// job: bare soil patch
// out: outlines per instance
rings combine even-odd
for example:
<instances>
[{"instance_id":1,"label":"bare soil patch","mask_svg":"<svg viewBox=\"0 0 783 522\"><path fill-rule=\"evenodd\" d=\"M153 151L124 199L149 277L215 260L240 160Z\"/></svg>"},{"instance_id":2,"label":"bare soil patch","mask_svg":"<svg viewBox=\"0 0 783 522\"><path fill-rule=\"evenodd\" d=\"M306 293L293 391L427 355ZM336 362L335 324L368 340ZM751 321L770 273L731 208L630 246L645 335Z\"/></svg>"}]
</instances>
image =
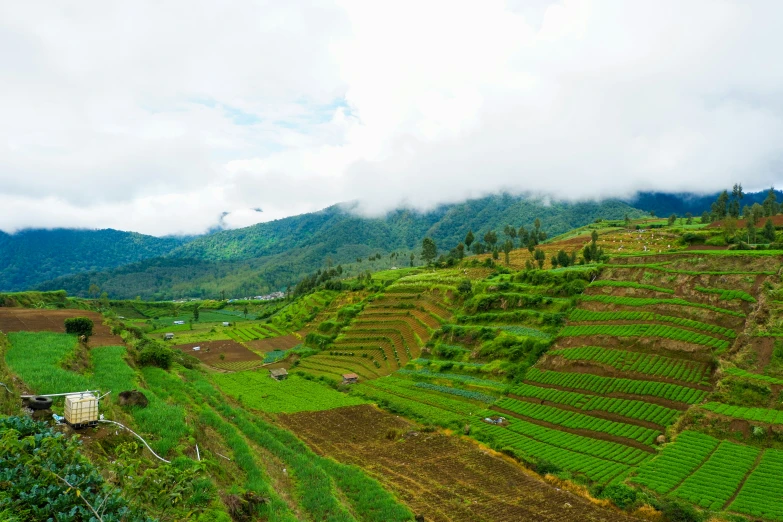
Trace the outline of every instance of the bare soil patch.
<instances>
[{"instance_id":1,"label":"bare soil patch","mask_svg":"<svg viewBox=\"0 0 783 522\"><path fill-rule=\"evenodd\" d=\"M92 347L105 346L124 345L121 337L112 334L110 328L103 324L103 318L98 312L74 309L61 309L55 310L0 307L0 331L7 333L22 331L34 332L43 331L65 333L64 321L68 318L79 317L87 317L94 322L93 335L89 340L88 346Z\"/></svg>"},{"instance_id":2,"label":"bare soil patch","mask_svg":"<svg viewBox=\"0 0 783 522\"><path fill-rule=\"evenodd\" d=\"M751 349L757 353L757 363L760 370L763 370L770 362L772 358L774 350L774 338L770 337L753 337L750 342L751 346Z\"/></svg>"},{"instance_id":3,"label":"bare soil patch","mask_svg":"<svg viewBox=\"0 0 783 522\"><path fill-rule=\"evenodd\" d=\"M173 347L197 358L202 362L211 366L234 362L258 361L262 360L259 356L245 347L233 340L218 340L196 343L189 343L175 346ZM197 346L201 348L197 352L192 349Z\"/></svg>"},{"instance_id":4,"label":"bare soil patch","mask_svg":"<svg viewBox=\"0 0 783 522\"><path fill-rule=\"evenodd\" d=\"M280 421L308 443L319 454L330 456L341 462L358 465L395 493L417 514L421 514L427 522L468 521L527 522L621 522L638 520L620 512L599 507L576 495L549 485L531 472L505 458L464 439L439 433L420 432L415 424L367 405L279 416Z\"/></svg>"},{"instance_id":5,"label":"bare soil patch","mask_svg":"<svg viewBox=\"0 0 783 522\"><path fill-rule=\"evenodd\" d=\"M286 350L294 347L302 343L301 340L293 335L282 336L245 342L246 344L254 350L260 352L264 352L264 353L276 350Z\"/></svg>"}]
</instances>

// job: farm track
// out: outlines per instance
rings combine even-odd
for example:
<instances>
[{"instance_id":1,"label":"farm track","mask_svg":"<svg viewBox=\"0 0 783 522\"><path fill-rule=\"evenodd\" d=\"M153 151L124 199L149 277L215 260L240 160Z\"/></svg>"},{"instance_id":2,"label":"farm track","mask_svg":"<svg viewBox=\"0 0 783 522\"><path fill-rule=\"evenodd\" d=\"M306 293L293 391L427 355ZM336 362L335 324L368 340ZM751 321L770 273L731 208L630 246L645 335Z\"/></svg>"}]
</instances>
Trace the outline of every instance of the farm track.
<instances>
[{"instance_id":1,"label":"farm track","mask_svg":"<svg viewBox=\"0 0 783 522\"><path fill-rule=\"evenodd\" d=\"M556 430L599 440L616 443L642 450L651 453L655 453L655 448L635 440L602 432L579 428L569 428L546 421L536 419L522 415L500 407L492 405L490 409L521 420ZM582 411L572 410L581 413L587 413ZM560 407L560 405L552 404L554 406Z\"/></svg>"},{"instance_id":2,"label":"farm track","mask_svg":"<svg viewBox=\"0 0 783 522\"><path fill-rule=\"evenodd\" d=\"M393 491L418 514L422 514L429 521L448 522L465 521L532 522L629 522L635 519L620 512L602 509L568 492L558 490L505 459L483 450L473 443L452 436L414 431L415 425L368 406L358 406L327 411L280 416L280 420L319 453L333 457L342 462L359 465ZM391 429L410 434L397 441L387 439L386 435Z\"/></svg>"}]
</instances>

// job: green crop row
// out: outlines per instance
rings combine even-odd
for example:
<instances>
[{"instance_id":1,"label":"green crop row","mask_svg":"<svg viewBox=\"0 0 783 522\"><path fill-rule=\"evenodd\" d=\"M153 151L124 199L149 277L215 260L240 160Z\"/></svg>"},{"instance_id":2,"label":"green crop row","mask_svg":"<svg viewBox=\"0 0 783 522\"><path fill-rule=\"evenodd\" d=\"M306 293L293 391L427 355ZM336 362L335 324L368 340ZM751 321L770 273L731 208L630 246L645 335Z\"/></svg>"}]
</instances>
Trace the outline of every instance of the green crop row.
<instances>
[{"instance_id":1,"label":"green crop row","mask_svg":"<svg viewBox=\"0 0 783 522\"><path fill-rule=\"evenodd\" d=\"M235 398L248 407L272 413L292 413L302 411L314 411L361 404L365 401L346 395L321 384L292 376L282 382L270 378L267 372L248 371L226 374L214 374L214 380L225 393Z\"/></svg>"},{"instance_id":2,"label":"green crop row","mask_svg":"<svg viewBox=\"0 0 783 522\"><path fill-rule=\"evenodd\" d=\"M654 285L642 284L630 281L602 280L596 280L588 286L593 287L611 287L630 288L648 290L658 292L673 294L674 290L672 289L655 286Z\"/></svg>"},{"instance_id":3,"label":"green crop row","mask_svg":"<svg viewBox=\"0 0 783 522\"><path fill-rule=\"evenodd\" d=\"M595 431L626 438L645 444L652 444L660 431L634 425L626 424L595 417L580 413L560 409L555 407L539 404L534 404L509 398L504 398L497 402L496 406L531 419L547 422L572 429L581 429Z\"/></svg>"},{"instance_id":4,"label":"green crop row","mask_svg":"<svg viewBox=\"0 0 783 522\"><path fill-rule=\"evenodd\" d=\"M726 368L722 371L728 375L729 375L757 380L767 382L773 384L783 385L783 379L757 374L740 369L741 368L732 367L730 368Z\"/></svg>"},{"instance_id":5,"label":"green crop row","mask_svg":"<svg viewBox=\"0 0 783 522\"><path fill-rule=\"evenodd\" d=\"M559 349L550 351L550 355L560 356L570 360L578 360L593 361L610 366L624 372L634 372L654 376L670 378L686 382L699 383L709 379L708 368L706 364L688 360L670 358L658 355L592 346L583 346L583 347Z\"/></svg>"},{"instance_id":6,"label":"green crop row","mask_svg":"<svg viewBox=\"0 0 783 522\"><path fill-rule=\"evenodd\" d=\"M465 416L420 402L399 396L380 389L363 384L353 385L352 392L365 398L376 402L381 406L393 412L414 418L427 423L445 426L456 426L463 423Z\"/></svg>"},{"instance_id":7,"label":"green crop row","mask_svg":"<svg viewBox=\"0 0 783 522\"><path fill-rule=\"evenodd\" d=\"M542 442L501 427L482 423L481 430L492 438L497 448L509 448L521 456L525 455L550 462L563 469L571 472L584 474L590 479L599 483L607 483L619 475L628 471L629 466L624 464L587 455Z\"/></svg>"},{"instance_id":8,"label":"green crop row","mask_svg":"<svg viewBox=\"0 0 783 522\"><path fill-rule=\"evenodd\" d=\"M416 370L402 369L397 371L397 374L408 375L414 378L443 379L464 383L472 386L485 387L497 389L504 389L506 385L499 382L461 374L434 372L427 369Z\"/></svg>"},{"instance_id":9,"label":"green crop row","mask_svg":"<svg viewBox=\"0 0 783 522\"><path fill-rule=\"evenodd\" d=\"M673 305L700 308L737 317L745 317L744 313L717 307L701 303L693 302L678 298L665 299L625 297L605 295L584 295L580 298L584 301L591 301L624 306L629 306L642 307L658 305Z\"/></svg>"},{"instance_id":10,"label":"green crop row","mask_svg":"<svg viewBox=\"0 0 783 522\"><path fill-rule=\"evenodd\" d=\"M492 327L515 335L522 336L533 337L546 340L551 339L552 335L538 329L516 325L493 325Z\"/></svg>"},{"instance_id":11,"label":"green crop row","mask_svg":"<svg viewBox=\"0 0 783 522\"><path fill-rule=\"evenodd\" d=\"M569 316L570 321L645 321L668 322L676 325L721 335L732 339L736 337L736 333L734 330L689 319L658 314L651 312L633 312L625 311L607 312L593 311L582 309L574 309Z\"/></svg>"},{"instance_id":12,"label":"green crop row","mask_svg":"<svg viewBox=\"0 0 783 522\"><path fill-rule=\"evenodd\" d=\"M783 424L783 411L763 408L751 407L735 406L714 402L710 402L702 406L704 408L715 413L737 418L772 424Z\"/></svg>"},{"instance_id":13,"label":"green crop row","mask_svg":"<svg viewBox=\"0 0 783 522\"><path fill-rule=\"evenodd\" d=\"M369 386L398 396L402 398L421 403L465 416L471 415L487 406L483 404L480 405L448 397L436 390L426 390L415 387L412 381L401 380L393 377L388 377L381 379L377 379L363 385L366 387Z\"/></svg>"},{"instance_id":14,"label":"green crop row","mask_svg":"<svg viewBox=\"0 0 783 522\"><path fill-rule=\"evenodd\" d=\"M536 368L530 368L525 377L528 381L574 389L581 389L600 394L622 393L643 396L647 395L684 403L695 404L701 401L707 395L705 391L668 383L620 378L605 377L589 374L548 371L542 371Z\"/></svg>"},{"instance_id":15,"label":"green crop row","mask_svg":"<svg viewBox=\"0 0 783 522\"><path fill-rule=\"evenodd\" d=\"M509 430L542 442L588 455L629 465L638 465L647 459L652 455L640 449L622 444L574 434L546 427L519 419L513 418L507 419Z\"/></svg>"},{"instance_id":16,"label":"green crop row","mask_svg":"<svg viewBox=\"0 0 783 522\"><path fill-rule=\"evenodd\" d=\"M655 324L634 324L632 325L590 325L566 326L559 333L560 337L607 335L618 337L657 337L681 341L705 346L716 349L718 353L728 349L730 342L706 335L675 327Z\"/></svg>"},{"instance_id":17,"label":"green crop row","mask_svg":"<svg viewBox=\"0 0 783 522\"><path fill-rule=\"evenodd\" d=\"M739 290L733 290L714 288L709 288L697 286L694 288L699 292L719 295L719 300L732 300L737 299L752 303L756 302L755 298L746 292Z\"/></svg>"},{"instance_id":18,"label":"green crop row","mask_svg":"<svg viewBox=\"0 0 783 522\"><path fill-rule=\"evenodd\" d=\"M736 498L730 506L730 510L758 517L768 518L781 521L783 517L783 473L783 450L767 449L763 455L759 464L750 474Z\"/></svg>"},{"instance_id":19,"label":"green crop row","mask_svg":"<svg viewBox=\"0 0 783 522\"><path fill-rule=\"evenodd\" d=\"M631 418L655 423L664 426L670 425L679 414L679 411L648 402L625 399L612 398L575 392L564 391L556 389L539 387L527 384L520 384L512 389L510 393L517 396L534 398L566 405L586 411L603 411Z\"/></svg>"},{"instance_id":20,"label":"green crop row","mask_svg":"<svg viewBox=\"0 0 783 522\"><path fill-rule=\"evenodd\" d=\"M661 453L653 459L642 464L638 469L638 474L630 481L645 486L660 494L667 493L693 473L702 463L717 447L719 443L717 439L695 431L683 431L674 442L666 445Z\"/></svg>"},{"instance_id":21,"label":"green crop row","mask_svg":"<svg viewBox=\"0 0 783 522\"><path fill-rule=\"evenodd\" d=\"M760 451L756 448L723 441L707 460L674 491L672 495L694 502L703 508L717 510L722 509L724 505L734 494L743 478L753 466Z\"/></svg>"}]
</instances>

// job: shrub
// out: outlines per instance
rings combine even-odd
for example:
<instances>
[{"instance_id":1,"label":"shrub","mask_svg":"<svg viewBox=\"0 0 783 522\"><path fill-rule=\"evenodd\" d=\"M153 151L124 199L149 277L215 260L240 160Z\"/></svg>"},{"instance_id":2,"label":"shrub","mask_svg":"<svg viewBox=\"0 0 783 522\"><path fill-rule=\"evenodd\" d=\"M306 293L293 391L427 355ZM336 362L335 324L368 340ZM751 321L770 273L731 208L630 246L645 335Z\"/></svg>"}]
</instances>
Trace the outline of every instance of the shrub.
<instances>
[{"instance_id":1,"label":"shrub","mask_svg":"<svg viewBox=\"0 0 783 522\"><path fill-rule=\"evenodd\" d=\"M154 341L147 341L140 344L137 359L138 363L143 366L156 366L165 369L169 369L173 358L173 351L164 345Z\"/></svg>"},{"instance_id":2,"label":"shrub","mask_svg":"<svg viewBox=\"0 0 783 522\"><path fill-rule=\"evenodd\" d=\"M608 499L622 509L627 509L634 505L637 499L637 494L636 490L623 484L614 484L608 486L601 492L600 497Z\"/></svg>"},{"instance_id":3,"label":"shrub","mask_svg":"<svg viewBox=\"0 0 783 522\"><path fill-rule=\"evenodd\" d=\"M84 336L88 338L93 335L93 328L94 324L91 319L84 317L66 318L64 322L66 333L71 334L75 334L79 336Z\"/></svg>"},{"instance_id":4,"label":"shrub","mask_svg":"<svg viewBox=\"0 0 783 522\"><path fill-rule=\"evenodd\" d=\"M691 506L675 501L666 501L661 507L661 511L666 521L671 522L702 522L702 517L696 509Z\"/></svg>"}]
</instances>

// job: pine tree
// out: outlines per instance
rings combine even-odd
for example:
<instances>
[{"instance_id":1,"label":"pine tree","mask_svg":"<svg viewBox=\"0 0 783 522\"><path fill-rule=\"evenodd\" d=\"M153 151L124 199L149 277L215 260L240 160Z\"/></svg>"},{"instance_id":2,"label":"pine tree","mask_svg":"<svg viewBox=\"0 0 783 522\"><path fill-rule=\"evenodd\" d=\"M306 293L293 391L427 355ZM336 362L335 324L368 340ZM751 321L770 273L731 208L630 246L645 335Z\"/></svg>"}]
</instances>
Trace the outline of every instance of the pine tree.
<instances>
[{"instance_id":1,"label":"pine tree","mask_svg":"<svg viewBox=\"0 0 783 522\"><path fill-rule=\"evenodd\" d=\"M771 243L775 241L775 227L773 223L771 218L768 218L765 224L763 231L763 236L767 241Z\"/></svg>"}]
</instances>

